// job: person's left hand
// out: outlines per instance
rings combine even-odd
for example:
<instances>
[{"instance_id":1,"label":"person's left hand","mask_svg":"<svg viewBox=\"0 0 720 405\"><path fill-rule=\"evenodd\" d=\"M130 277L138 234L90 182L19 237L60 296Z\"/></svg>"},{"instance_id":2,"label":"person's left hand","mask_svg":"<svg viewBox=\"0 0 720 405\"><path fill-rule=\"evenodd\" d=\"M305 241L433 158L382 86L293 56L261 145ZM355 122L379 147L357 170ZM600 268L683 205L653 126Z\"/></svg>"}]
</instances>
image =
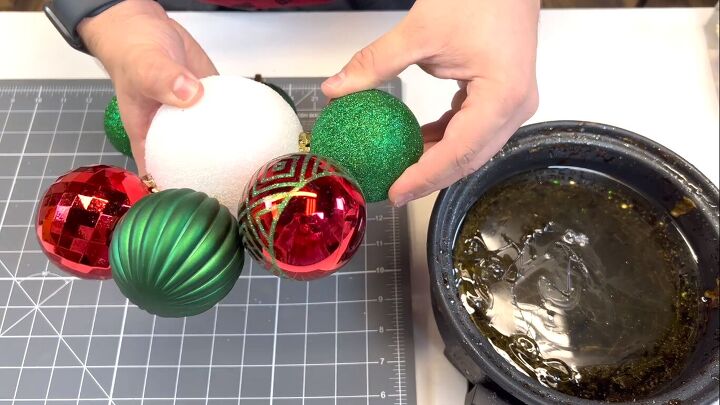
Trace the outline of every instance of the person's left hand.
<instances>
[{"instance_id":1,"label":"person's left hand","mask_svg":"<svg viewBox=\"0 0 720 405\"><path fill-rule=\"evenodd\" d=\"M128 0L119 3L94 17L84 19L78 27L78 32L91 53L99 59L110 75L114 86L123 123L131 143L132 153L140 175L145 175L145 141L152 119L162 104L183 108L191 107L203 96L203 89L200 78L218 74L215 67L205 52L191 35L178 23L170 18L159 3L151 0Z\"/></svg>"},{"instance_id":2,"label":"person's left hand","mask_svg":"<svg viewBox=\"0 0 720 405\"><path fill-rule=\"evenodd\" d=\"M460 88L451 102L451 108L438 120L422 127L427 149L419 162L409 167L390 189L389 198L397 207L445 187L477 170L499 150L519 126L533 115L538 105L538 97L535 70L539 0L417 0L407 16L389 32L356 54L340 73L323 83L323 92L332 99L357 91L373 88L397 75L412 64L417 64L428 73L438 78L458 80Z\"/></svg>"}]
</instances>

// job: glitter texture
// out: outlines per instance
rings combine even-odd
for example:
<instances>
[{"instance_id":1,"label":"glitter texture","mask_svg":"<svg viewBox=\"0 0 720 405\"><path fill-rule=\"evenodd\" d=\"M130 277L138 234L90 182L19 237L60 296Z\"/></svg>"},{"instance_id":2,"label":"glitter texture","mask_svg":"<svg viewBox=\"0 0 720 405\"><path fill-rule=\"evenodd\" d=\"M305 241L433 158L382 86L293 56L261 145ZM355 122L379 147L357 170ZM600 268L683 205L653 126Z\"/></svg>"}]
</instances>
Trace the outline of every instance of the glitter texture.
<instances>
[{"instance_id":1,"label":"glitter texture","mask_svg":"<svg viewBox=\"0 0 720 405\"><path fill-rule=\"evenodd\" d=\"M132 157L131 147L129 138L124 128L118 107L117 97L113 96L105 109L104 122L104 126L106 135L111 144L120 152L127 156Z\"/></svg>"},{"instance_id":2,"label":"glitter texture","mask_svg":"<svg viewBox=\"0 0 720 405\"><path fill-rule=\"evenodd\" d=\"M406 105L401 101L389 94L378 90L369 90L351 94L335 100L325 107L318 118L312 133L311 149L313 153L333 159L346 169L358 182L368 202L375 202L385 200L390 187L401 174L411 165L418 161L423 151L423 141L418 121Z\"/></svg>"}]
</instances>

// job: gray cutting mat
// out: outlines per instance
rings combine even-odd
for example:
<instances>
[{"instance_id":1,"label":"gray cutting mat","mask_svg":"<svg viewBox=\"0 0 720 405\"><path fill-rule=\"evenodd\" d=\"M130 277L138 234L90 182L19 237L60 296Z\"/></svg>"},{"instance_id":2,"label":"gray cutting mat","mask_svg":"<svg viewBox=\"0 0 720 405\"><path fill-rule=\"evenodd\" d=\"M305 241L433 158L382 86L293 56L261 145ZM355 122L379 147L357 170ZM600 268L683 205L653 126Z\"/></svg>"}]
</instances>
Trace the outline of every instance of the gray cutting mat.
<instances>
[{"instance_id":1,"label":"gray cutting mat","mask_svg":"<svg viewBox=\"0 0 720 405\"><path fill-rule=\"evenodd\" d=\"M350 264L331 277L307 283L278 279L250 262L232 292L217 307L201 315L184 319L159 319L137 309L122 296L112 281L99 282L75 279L49 264L36 241L33 224L38 199L58 176L78 166L102 163L135 169L134 165L104 140L103 111L114 90L107 81L0 81L0 329L0 403L39 404L193 404L240 405L415 404L415 391L405 211L384 204L369 206L366 242ZM309 130L326 100L318 89L320 79L273 79L295 99L303 125ZM397 81L384 88L397 95L401 91Z\"/></svg>"}]
</instances>

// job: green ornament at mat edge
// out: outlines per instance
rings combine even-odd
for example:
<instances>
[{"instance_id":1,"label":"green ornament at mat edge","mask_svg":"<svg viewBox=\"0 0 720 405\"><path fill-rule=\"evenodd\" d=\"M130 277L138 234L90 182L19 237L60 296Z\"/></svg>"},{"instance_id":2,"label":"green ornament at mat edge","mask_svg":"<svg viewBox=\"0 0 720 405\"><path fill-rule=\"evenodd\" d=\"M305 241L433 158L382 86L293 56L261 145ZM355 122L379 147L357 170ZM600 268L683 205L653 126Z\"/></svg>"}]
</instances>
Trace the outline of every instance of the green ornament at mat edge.
<instances>
[{"instance_id":1,"label":"green ornament at mat edge","mask_svg":"<svg viewBox=\"0 0 720 405\"><path fill-rule=\"evenodd\" d=\"M387 200L389 188L408 167L418 161L423 151L423 139L418 121L408 107L401 101L388 93L377 90L369 90L350 94L335 100L322 110L313 129L310 145L311 152L334 160L347 169L359 184L368 203Z\"/></svg>"},{"instance_id":2,"label":"green ornament at mat edge","mask_svg":"<svg viewBox=\"0 0 720 405\"><path fill-rule=\"evenodd\" d=\"M132 303L152 314L164 317L181 317L199 314L211 308L229 293L240 275L244 262L244 254L236 220L226 207L204 193L186 189L169 189L142 198L125 215L114 231L109 252L113 278L121 291Z\"/></svg>"},{"instance_id":3,"label":"green ornament at mat edge","mask_svg":"<svg viewBox=\"0 0 720 405\"><path fill-rule=\"evenodd\" d=\"M132 157L132 153L130 141L123 125L118 107L117 97L113 96L105 109L104 120L104 127L107 138L114 147L120 152L128 157Z\"/></svg>"},{"instance_id":4,"label":"green ornament at mat edge","mask_svg":"<svg viewBox=\"0 0 720 405\"><path fill-rule=\"evenodd\" d=\"M272 89L278 93L293 109L297 114L297 110L293 100L292 99L282 88L274 84L267 82L261 82Z\"/></svg>"}]
</instances>

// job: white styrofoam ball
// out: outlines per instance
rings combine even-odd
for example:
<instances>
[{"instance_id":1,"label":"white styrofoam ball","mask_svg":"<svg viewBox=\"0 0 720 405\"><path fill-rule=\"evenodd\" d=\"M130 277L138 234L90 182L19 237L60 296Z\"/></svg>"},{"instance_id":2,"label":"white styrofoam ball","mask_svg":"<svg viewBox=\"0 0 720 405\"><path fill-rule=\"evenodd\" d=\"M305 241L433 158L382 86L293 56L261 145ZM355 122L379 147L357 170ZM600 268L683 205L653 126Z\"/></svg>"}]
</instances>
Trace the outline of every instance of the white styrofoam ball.
<instances>
[{"instance_id":1,"label":"white styrofoam ball","mask_svg":"<svg viewBox=\"0 0 720 405\"><path fill-rule=\"evenodd\" d=\"M235 76L211 76L201 80L204 87L204 94L197 104L189 108L181 109L165 105L160 108L152 122L147 135L145 154L147 172L152 176L160 190L172 188L190 188L211 195L228 207L233 215L237 215L237 207L245 187L250 178L262 165L279 156L298 151L298 136L302 131L301 123L290 105L276 92L266 85L247 78Z\"/></svg>"}]
</instances>

